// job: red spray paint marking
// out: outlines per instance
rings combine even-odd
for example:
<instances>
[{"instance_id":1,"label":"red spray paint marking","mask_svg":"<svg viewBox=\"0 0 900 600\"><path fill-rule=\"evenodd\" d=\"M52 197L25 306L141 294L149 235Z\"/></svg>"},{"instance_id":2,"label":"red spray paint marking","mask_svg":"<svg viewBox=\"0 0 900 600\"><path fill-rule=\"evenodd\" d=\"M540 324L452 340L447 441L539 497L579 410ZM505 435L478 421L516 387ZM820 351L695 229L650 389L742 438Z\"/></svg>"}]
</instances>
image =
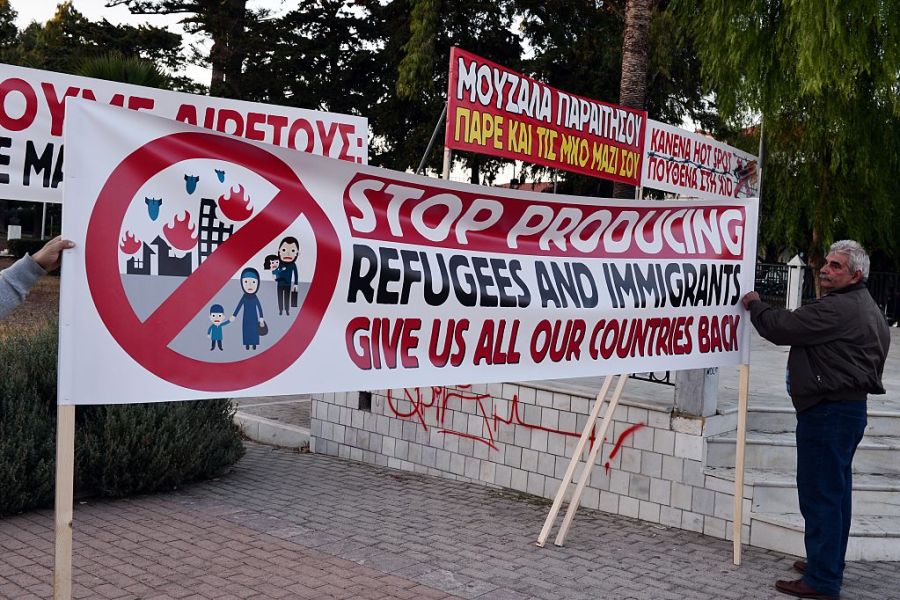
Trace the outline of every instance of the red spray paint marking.
<instances>
[{"instance_id":1,"label":"red spray paint marking","mask_svg":"<svg viewBox=\"0 0 900 600\"><path fill-rule=\"evenodd\" d=\"M514 420L516 424L532 429L574 437L580 437L581 434L577 431L568 431L559 429L549 428L538 425L530 424L524 421L519 414L518 408L519 404L518 394L513 396L510 410L509 419L505 419L494 412L493 419L493 427L496 432L500 423L512 424ZM595 431L592 430L590 438L591 446L593 445L595 438Z\"/></svg>"},{"instance_id":2,"label":"red spray paint marking","mask_svg":"<svg viewBox=\"0 0 900 600\"><path fill-rule=\"evenodd\" d=\"M629 427L624 431L620 435L614 447L609 456L609 460L604 464L606 473L609 474L610 468L610 461L615 458L626 438L646 425L643 423L638 423Z\"/></svg>"},{"instance_id":3,"label":"red spray paint marking","mask_svg":"<svg viewBox=\"0 0 900 600\"><path fill-rule=\"evenodd\" d=\"M518 395L513 396L508 418L501 417L495 410L489 417L482 400L490 398L490 394L474 394L462 392L450 392L444 387L435 386L430 388L430 395L424 392L427 388L404 389L404 395L411 407L409 411L401 411L396 405L392 390L387 391L388 406L395 416L402 418L416 417L424 430L428 431L428 425L426 421L426 410L433 407L435 411L435 426L440 428L439 432L445 435L452 435L476 441L496 450L495 438L501 424L511 425L515 424L534 430L574 437L580 437L580 432L545 427L527 422L520 416ZM487 431L487 437L445 427L448 402L455 399L465 402L475 402L476 412L484 422L483 431ZM592 447L595 440L595 431L591 431L590 441ZM470 385L461 385L456 387L467 389Z\"/></svg>"}]
</instances>

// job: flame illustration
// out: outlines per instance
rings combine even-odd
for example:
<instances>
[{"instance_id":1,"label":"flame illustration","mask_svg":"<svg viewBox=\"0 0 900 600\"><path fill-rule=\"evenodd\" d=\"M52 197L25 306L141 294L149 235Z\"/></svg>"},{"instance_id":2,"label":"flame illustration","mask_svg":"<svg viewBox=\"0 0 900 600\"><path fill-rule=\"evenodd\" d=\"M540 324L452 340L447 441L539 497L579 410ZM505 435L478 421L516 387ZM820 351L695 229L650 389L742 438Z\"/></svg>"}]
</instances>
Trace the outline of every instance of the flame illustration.
<instances>
[{"instance_id":1,"label":"flame illustration","mask_svg":"<svg viewBox=\"0 0 900 600\"><path fill-rule=\"evenodd\" d=\"M142 246L142 242L135 237L130 231L126 231L125 237L123 237L120 249L123 252L130 255L136 253Z\"/></svg>"},{"instance_id":2,"label":"flame illustration","mask_svg":"<svg viewBox=\"0 0 900 600\"><path fill-rule=\"evenodd\" d=\"M170 244L177 250L186 251L191 249L196 246L198 237L193 235L196 228L190 224L190 213L186 210L182 219L176 215L171 225L167 225L163 227L163 231L164 235Z\"/></svg>"},{"instance_id":3,"label":"flame illustration","mask_svg":"<svg viewBox=\"0 0 900 600\"><path fill-rule=\"evenodd\" d=\"M223 215L230 220L237 222L247 220L251 215L253 210L249 205L249 196L244 196L244 187L239 184L237 192L232 188L229 189L229 193L227 198L223 195L218 198L218 205Z\"/></svg>"}]
</instances>

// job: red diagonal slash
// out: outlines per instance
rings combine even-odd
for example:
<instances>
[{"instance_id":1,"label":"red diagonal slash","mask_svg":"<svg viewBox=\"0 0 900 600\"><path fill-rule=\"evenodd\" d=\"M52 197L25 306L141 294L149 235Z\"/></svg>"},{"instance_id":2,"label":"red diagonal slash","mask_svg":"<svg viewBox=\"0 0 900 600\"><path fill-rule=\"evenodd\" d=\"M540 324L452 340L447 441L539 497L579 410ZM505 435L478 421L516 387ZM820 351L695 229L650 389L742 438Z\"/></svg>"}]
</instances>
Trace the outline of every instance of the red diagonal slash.
<instances>
[{"instance_id":1,"label":"red diagonal slash","mask_svg":"<svg viewBox=\"0 0 900 600\"><path fill-rule=\"evenodd\" d=\"M340 263L340 246L336 231L322 209L309 194L294 171L273 153L238 139L201 132L171 134L149 142L125 158L115 169L100 192L89 222L86 243L86 265L89 288L102 320L121 347L140 364L163 379L188 388L212 391L229 391L255 386L279 374L296 361L309 344L318 328L335 289ZM217 160L241 165L265 178L279 190L264 210L228 239L143 322L137 317L126 295L118 267L118 235L129 205L142 185L160 171L181 161L199 158ZM316 233L317 259L310 287L300 312L284 336L269 349L248 359L227 363L206 362L187 357L167 347L213 295L218 292L245 262L285 230L302 213Z\"/></svg>"}]
</instances>

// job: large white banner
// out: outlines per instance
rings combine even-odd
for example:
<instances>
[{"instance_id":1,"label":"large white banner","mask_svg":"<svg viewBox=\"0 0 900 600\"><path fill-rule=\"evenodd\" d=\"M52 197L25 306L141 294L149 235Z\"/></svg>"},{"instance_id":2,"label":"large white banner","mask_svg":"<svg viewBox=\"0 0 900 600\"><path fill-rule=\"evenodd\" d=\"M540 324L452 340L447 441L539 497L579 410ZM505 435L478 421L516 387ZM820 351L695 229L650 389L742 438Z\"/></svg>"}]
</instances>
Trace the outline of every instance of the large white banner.
<instances>
[{"instance_id":1,"label":"large white banner","mask_svg":"<svg viewBox=\"0 0 900 600\"><path fill-rule=\"evenodd\" d=\"M80 404L138 402L545 379L738 364L749 359L749 321L738 300L753 283L757 217L756 200L640 202L554 196L453 183L344 162L228 137L166 120L88 102L70 101L66 140L72 151L66 177L63 233L78 245L64 257L60 318L60 402Z\"/></svg>"},{"instance_id":2,"label":"large white banner","mask_svg":"<svg viewBox=\"0 0 900 600\"><path fill-rule=\"evenodd\" d=\"M712 199L723 199L759 197L760 167L757 157L704 135L692 132L664 123L648 119L645 135L643 165L642 186L673 193L685 197Z\"/></svg>"},{"instance_id":3,"label":"large white banner","mask_svg":"<svg viewBox=\"0 0 900 600\"><path fill-rule=\"evenodd\" d=\"M60 202L64 160L63 133L67 98L83 98L169 118L201 127L271 144L362 164L367 163L367 119L360 117L175 92L90 78L0 64L0 198L47 202Z\"/></svg>"}]
</instances>

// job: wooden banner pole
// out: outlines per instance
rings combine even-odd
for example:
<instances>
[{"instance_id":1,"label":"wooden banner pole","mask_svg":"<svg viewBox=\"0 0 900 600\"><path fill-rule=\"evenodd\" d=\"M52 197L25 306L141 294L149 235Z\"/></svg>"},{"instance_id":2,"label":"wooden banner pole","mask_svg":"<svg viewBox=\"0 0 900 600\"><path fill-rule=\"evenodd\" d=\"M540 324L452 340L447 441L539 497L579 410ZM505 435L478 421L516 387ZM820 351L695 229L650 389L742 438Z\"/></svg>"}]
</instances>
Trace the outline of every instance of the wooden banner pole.
<instances>
[{"instance_id":1,"label":"wooden banner pole","mask_svg":"<svg viewBox=\"0 0 900 600\"><path fill-rule=\"evenodd\" d=\"M452 161L452 150L445 146L443 155L442 174L442 179L449 181Z\"/></svg>"},{"instance_id":2,"label":"wooden banner pole","mask_svg":"<svg viewBox=\"0 0 900 600\"><path fill-rule=\"evenodd\" d=\"M584 465L581 476L568 506L566 514L555 541L555 545L562 546L580 503L580 498L587 483L599 452L603 445L605 437L613 418L613 414L617 406L629 374L621 374L613 395L607 406L601 427L595 439L588 458Z\"/></svg>"},{"instance_id":3,"label":"wooden banner pole","mask_svg":"<svg viewBox=\"0 0 900 600\"><path fill-rule=\"evenodd\" d=\"M733 520L733 561L735 565L741 565L741 545L743 514L743 497L745 450L748 404L749 384L749 364L740 364L738 419L736 437L735 482Z\"/></svg>"},{"instance_id":4,"label":"wooden banner pole","mask_svg":"<svg viewBox=\"0 0 900 600\"><path fill-rule=\"evenodd\" d=\"M597 396L591 412L560 485L552 506L536 543L540 547L544 546L561 507L566 492L574 474L576 468L581 459L584 448L590 438L601 407L611 385L614 375L607 375Z\"/></svg>"},{"instance_id":5,"label":"wooden banner pole","mask_svg":"<svg viewBox=\"0 0 900 600\"><path fill-rule=\"evenodd\" d=\"M72 534L73 512L74 462L75 405L59 405L57 419L56 487L55 488L55 559L54 582L54 600L72 600Z\"/></svg>"}]
</instances>

